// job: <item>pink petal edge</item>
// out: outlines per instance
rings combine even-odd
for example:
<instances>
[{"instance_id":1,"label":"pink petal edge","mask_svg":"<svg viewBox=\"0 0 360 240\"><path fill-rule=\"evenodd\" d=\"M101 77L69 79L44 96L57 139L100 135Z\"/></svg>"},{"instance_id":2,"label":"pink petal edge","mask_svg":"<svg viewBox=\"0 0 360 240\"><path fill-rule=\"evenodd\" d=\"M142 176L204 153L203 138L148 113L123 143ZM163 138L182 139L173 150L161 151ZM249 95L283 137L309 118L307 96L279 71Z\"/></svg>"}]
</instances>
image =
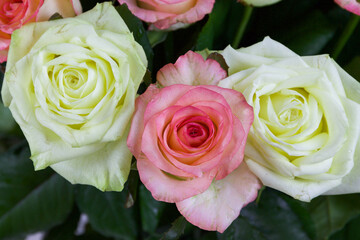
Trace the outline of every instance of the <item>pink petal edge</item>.
<instances>
[{"instance_id":1,"label":"pink petal edge","mask_svg":"<svg viewBox=\"0 0 360 240\"><path fill-rule=\"evenodd\" d=\"M176 84L199 85L217 85L218 82L223 79L227 77L227 72L221 67L219 63L212 59L204 60L201 55L192 51L188 51L185 55L180 56L174 64L168 64L163 67L158 71L157 76L157 80L163 87L168 86Z\"/></svg>"},{"instance_id":2,"label":"pink petal edge","mask_svg":"<svg viewBox=\"0 0 360 240\"><path fill-rule=\"evenodd\" d=\"M360 16L360 2L359 2L356 0L335 0L336 3L341 7L355 14Z\"/></svg>"},{"instance_id":3,"label":"pink petal edge","mask_svg":"<svg viewBox=\"0 0 360 240\"><path fill-rule=\"evenodd\" d=\"M205 173L201 178L195 178L187 180L182 180L165 173L155 166L143 155L137 159L137 166L139 174L141 181L152 194L152 195L156 200L161 201L172 203L181 201L192 196L199 194L205 191L210 185L215 174L213 172Z\"/></svg>"},{"instance_id":4,"label":"pink petal edge","mask_svg":"<svg viewBox=\"0 0 360 240\"><path fill-rule=\"evenodd\" d=\"M249 203L255 200L257 196L257 192L261 187L260 182L254 174L250 171L245 163L244 163L224 179L213 182L209 188L203 193L176 203L176 205L181 214L191 223L196 226L205 230L213 231L224 232L227 228L239 215L241 209Z\"/></svg>"}]
</instances>

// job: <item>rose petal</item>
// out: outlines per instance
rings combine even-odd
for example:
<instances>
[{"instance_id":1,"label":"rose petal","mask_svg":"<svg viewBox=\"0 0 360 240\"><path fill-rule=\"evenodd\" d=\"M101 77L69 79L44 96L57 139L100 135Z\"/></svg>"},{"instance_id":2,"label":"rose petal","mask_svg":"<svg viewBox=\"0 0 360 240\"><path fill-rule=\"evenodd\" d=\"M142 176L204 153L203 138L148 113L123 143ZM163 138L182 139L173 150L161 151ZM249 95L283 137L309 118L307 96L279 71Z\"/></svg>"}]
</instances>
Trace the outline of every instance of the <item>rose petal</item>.
<instances>
[{"instance_id":1,"label":"rose petal","mask_svg":"<svg viewBox=\"0 0 360 240\"><path fill-rule=\"evenodd\" d=\"M141 154L141 156L137 158L137 167L139 172L140 178L142 182L151 193L154 198L159 201L172 202L178 202L190 197L201 193L205 191L210 185L214 176L214 173L205 173L202 177L190 179L183 179L173 176L162 171L147 160L145 156Z\"/></svg>"},{"instance_id":2,"label":"rose petal","mask_svg":"<svg viewBox=\"0 0 360 240\"><path fill-rule=\"evenodd\" d=\"M39 10L38 15L37 13L36 21L48 21L53 14L58 13L59 13L63 18L76 16L79 13L75 13L73 2L72 0L46 0ZM81 7L79 0L75 0L75 4L78 8L80 4L80 7ZM79 9L76 10L79 12ZM80 9L80 13L81 13L81 9Z\"/></svg>"},{"instance_id":3,"label":"rose petal","mask_svg":"<svg viewBox=\"0 0 360 240\"><path fill-rule=\"evenodd\" d=\"M103 191L120 191L122 190L127 179L130 171L131 159L132 155L126 146L126 133L121 140L108 143L98 151L88 155L83 155L76 158L51 165L53 169L68 180L73 184L89 184L94 186Z\"/></svg>"},{"instance_id":4,"label":"rose petal","mask_svg":"<svg viewBox=\"0 0 360 240\"><path fill-rule=\"evenodd\" d=\"M258 176L264 185L276 189L285 193L299 200L307 202L325 192L341 184L341 179L337 179L325 181L311 181L304 179L283 176L269 169L264 167L252 160L246 157L245 159L248 166L251 171L257 176Z\"/></svg>"},{"instance_id":5,"label":"rose petal","mask_svg":"<svg viewBox=\"0 0 360 240\"><path fill-rule=\"evenodd\" d=\"M160 92L160 88L159 90L155 85L150 85L145 92L136 99L135 104L135 110L130 130L127 141L127 144L129 148L135 157L135 158L139 158L141 153L141 147L142 135L144 128L144 114L148 103L149 103L153 96Z\"/></svg>"},{"instance_id":6,"label":"rose petal","mask_svg":"<svg viewBox=\"0 0 360 240\"><path fill-rule=\"evenodd\" d=\"M238 217L242 208L250 202L254 201L256 198L258 189L262 186L256 176L250 172L246 164L241 164L239 167L225 178L221 180L214 181L206 191L200 194L176 203L176 205L181 214L192 224L206 230L224 232L227 227Z\"/></svg>"},{"instance_id":7,"label":"rose petal","mask_svg":"<svg viewBox=\"0 0 360 240\"><path fill-rule=\"evenodd\" d=\"M336 3L341 7L357 15L360 15L360 3L356 0L335 0Z\"/></svg>"},{"instance_id":8,"label":"rose petal","mask_svg":"<svg viewBox=\"0 0 360 240\"><path fill-rule=\"evenodd\" d=\"M226 71L221 67L219 63L214 60L210 59L205 61L201 55L192 51L188 51L185 55L180 56L174 64L168 64L161 68L158 72L156 77L158 82L163 86L168 86L176 84L199 85L216 85L219 81L227 76Z\"/></svg>"}]
</instances>

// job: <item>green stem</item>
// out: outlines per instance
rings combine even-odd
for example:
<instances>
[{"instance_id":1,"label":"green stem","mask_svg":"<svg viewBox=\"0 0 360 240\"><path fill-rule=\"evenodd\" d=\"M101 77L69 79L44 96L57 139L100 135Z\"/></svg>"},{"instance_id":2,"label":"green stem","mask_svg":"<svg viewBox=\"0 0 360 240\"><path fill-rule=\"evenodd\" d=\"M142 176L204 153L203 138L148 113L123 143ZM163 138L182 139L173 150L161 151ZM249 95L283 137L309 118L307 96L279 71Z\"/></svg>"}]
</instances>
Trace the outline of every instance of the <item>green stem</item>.
<instances>
[{"instance_id":1,"label":"green stem","mask_svg":"<svg viewBox=\"0 0 360 240\"><path fill-rule=\"evenodd\" d=\"M262 193L265 189L265 186L262 186L260 190L258 191L258 195L256 201L255 201L257 205L259 204Z\"/></svg>"},{"instance_id":2,"label":"green stem","mask_svg":"<svg viewBox=\"0 0 360 240\"><path fill-rule=\"evenodd\" d=\"M332 57L335 59L337 59L341 52L344 47L354 31L360 19L360 16L353 14L350 18L345 27L345 28L341 34L340 37L337 42L333 51Z\"/></svg>"},{"instance_id":3,"label":"green stem","mask_svg":"<svg viewBox=\"0 0 360 240\"><path fill-rule=\"evenodd\" d=\"M233 41L232 46L233 48L237 48L238 47L243 36L248 23L252 14L253 8L254 7L249 6L245 6L244 12L239 26L235 37Z\"/></svg>"}]
</instances>

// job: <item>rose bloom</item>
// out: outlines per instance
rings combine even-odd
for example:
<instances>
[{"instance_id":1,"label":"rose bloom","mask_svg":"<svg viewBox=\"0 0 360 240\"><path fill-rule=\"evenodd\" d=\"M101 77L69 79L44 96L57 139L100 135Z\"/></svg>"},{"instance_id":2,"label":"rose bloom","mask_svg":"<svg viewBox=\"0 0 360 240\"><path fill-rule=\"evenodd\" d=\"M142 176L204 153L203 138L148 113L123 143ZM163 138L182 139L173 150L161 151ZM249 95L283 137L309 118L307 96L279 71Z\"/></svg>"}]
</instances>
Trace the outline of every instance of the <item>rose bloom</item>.
<instances>
[{"instance_id":1,"label":"rose bloom","mask_svg":"<svg viewBox=\"0 0 360 240\"><path fill-rule=\"evenodd\" d=\"M335 0L335 4L336 3L341 7L347 10L348 11L353 13L357 15L360 15L360 2L356 0Z\"/></svg>"},{"instance_id":2,"label":"rose bloom","mask_svg":"<svg viewBox=\"0 0 360 240\"><path fill-rule=\"evenodd\" d=\"M290 195L299 200L308 201L321 194L340 194L360 192L360 161L359 157L360 113L360 84L343 70L327 55L301 57L279 43L267 37L261 42L247 48L233 49L229 46L222 53L229 67L229 77L219 82L219 86L230 88L242 92L250 105L254 107L254 122L250 132L245 152L247 165L262 181L264 185L274 188Z\"/></svg>"},{"instance_id":3,"label":"rose bloom","mask_svg":"<svg viewBox=\"0 0 360 240\"><path fill-rule=\"evenodd\" d=\"M158 79L164 88L160 89L151 84L144 94L136 99L136 108L127 142L131 151L137 159L137 166L141 180L156 200L175 203L180 212L189 222L203 229L223 232L239 214L242 207L255 199L260 185L258 179L250 172L245 164L241 164L247 135L253 119L252 109L246 102L242 94L236 91L209 85L190 86L176 83L199 84L215 84L227 74L215 60L204 61L200 55L189 51L187 54L179 58L176 63L167 65L158 72Z\"/></svg>"},{"instance_id":4,"label":"rose bloom","mask_svg":"<svg viewBox=\"0 0 360 240\"><path fill-rule=\"evenodd\" d=\"M171 28L172 30L187 26L188 24L193 23L199 21L207 14L211 12L214 4L215 0L146 0L118 0L120 4L126 4L132 13L139 18L144 21L153 24L156 28L161 29L167 29Z\"/></svg>"},{"instance_id":5,"label":"rose bloom","mask_svg":"<svg viewBox=\"0 0 360 240\"><path fill-rule=\"evenodd\" d=\"M244 4L244 5L248 5L256 7L260 7L269 5L274 4L282 0L238 0L238 2L240 2Z\"/></svg>"},{"instance_id":6,"label":"rose bloom","mask_svg":"<svg viewBox=\"0 0 360 240\"><path fill-rule=\"evenodd\" d=\"M28 141L31 151L31 155L36 171L49 166L72 183L79 183L92 185L102 190L121 190L130 170L132 156L126 145L126 140L135 103L136 92L146 70L147 61L142 47L136 43L125 23L109 1L98 5L93 9L74 18L67 18L53 21L27 24L13 33L2 91L3 103L8 106Z\"/></svg>"},{"instance_id":7,"label":"rose bloom","mask_svg":"<svg viewBox=\"0 0 360 240\"><path fill-rule=\"evenodd\" d=\"M79 0L20 0L22 1L14 0L2 0L0 3L0 62L3 62L7 60L8 47L9 47L12 32L28 22L39 21L45 21L49 19L53 14L58 13L65 17L71 17L81 13L82 11L81 5Z\"/></svg>"}]
</instances>

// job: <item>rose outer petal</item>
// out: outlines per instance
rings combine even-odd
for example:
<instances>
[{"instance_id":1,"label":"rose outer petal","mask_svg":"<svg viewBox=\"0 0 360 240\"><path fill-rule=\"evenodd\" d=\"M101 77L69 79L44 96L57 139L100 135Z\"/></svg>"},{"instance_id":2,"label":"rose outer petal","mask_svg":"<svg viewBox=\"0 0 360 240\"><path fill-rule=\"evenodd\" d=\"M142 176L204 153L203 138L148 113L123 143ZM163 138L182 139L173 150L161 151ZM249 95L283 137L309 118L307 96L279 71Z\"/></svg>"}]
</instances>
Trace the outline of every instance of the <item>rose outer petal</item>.
<instances>
[{"instance_id":1,"label":"rose outer petal","mask_svg":"<svg viewBox=\"0 0 360 240\"><path fill-rule=\"evenodd\" d=\"M200 194L176 203L176 205L181 214L191 223L205 230L223 232L239 215L242 207L255 200L257 196L257 192L261 185L259 181L256 177L248 168L245 163L244 163L224 179L213 182L209 188L204 192Z\"/></svg>"},{"instance_id":2,"label":"rose outer petal","mask_svg":"<svg viewBox=\"0 0 360 240\"><path fill-rule=\"evenodd\" d=\"M336 3L341 7L357 15L360 15L360 3L356 0L335 0Z\"/></svg>"},{"instance_id":3,"label":"rose outer petal","mask_svg":"<svg viewBox=\"0 0 360 240\"><path fill-rule=\"evenodd\" d=\"M73 0L46 0L39 10L38 15L37 13L36 21L47 21L53 14L58 13L64 18L68 17L72 17L82 12L81 7L79 10L79 0L74 0L74 4L73 6ZM75 5L77 8L75 12L74 6Z\"/></svg>"},{"instance_id":4,"label":"rose outer petal","mask_svg":"<svg viewBox=\"0 0 360 240\"><path fill-rule=\"evenodd\" d=\"M224 79L227 75L226 71L222 68L219 63L212 59L209 59L205 61L201 55L192 51L188 51L185 55L180 56L174 64L168 64L161 68L158 72L156 77L158 82L163 86L168 86L176 84L197 85L217 85L220 80Z\"/></svg>"},{"instance_id":5,"label":"rose outer petal","mask_svg":"<svg viewBox=\"0 0 360 240\"><path fill-rule=\"evenodd\" d=\"M214 177L214 173L212 172L205 173L202 177L190 179L183 179L173 176L162 171L147 160L145 156L141 154L141 156L137 158L137 166L139 173L141 181L152 194L152 195L156 200L161 201L168 202L172 203L181 201L192 196L199 194L205 191L210 185Z\"/></svg>"}]
</instances>

